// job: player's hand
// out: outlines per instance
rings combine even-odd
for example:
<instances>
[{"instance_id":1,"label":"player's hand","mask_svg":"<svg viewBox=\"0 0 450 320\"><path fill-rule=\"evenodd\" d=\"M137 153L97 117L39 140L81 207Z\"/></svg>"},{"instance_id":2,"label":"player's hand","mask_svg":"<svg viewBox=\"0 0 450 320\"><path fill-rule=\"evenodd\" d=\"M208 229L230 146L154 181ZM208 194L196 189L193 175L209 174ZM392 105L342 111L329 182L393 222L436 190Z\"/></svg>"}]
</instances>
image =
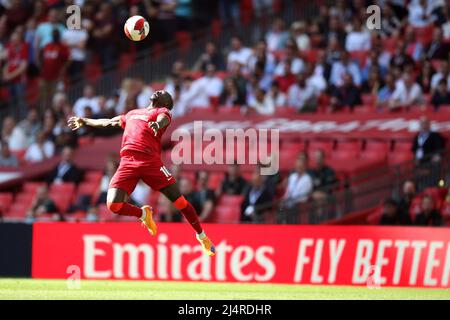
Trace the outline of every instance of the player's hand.
<instances>
[{"instance_id":1,"label":"player's hand","mask_svg":"<svg viewBox=\"0 0 450 320\"><path fill-rule=\"evenodd\" d=\"M156 137L158 132L160 128L159 124L156 122L150 122L149 121L148 126L152 131L153 129L154 135Z\"/></svg>"},{"instance_id":2,"label":"player's hand","mask_svg":"<svg viewBox=\"0 0 450 320\"><path fill-rule=\"evenodd\" d=\"M67 123L68 127L72 129L74 131L84 126L85 124L85 122L82 118L78 117L72 117L68 119Z\"/></svg>"}]
</instances>

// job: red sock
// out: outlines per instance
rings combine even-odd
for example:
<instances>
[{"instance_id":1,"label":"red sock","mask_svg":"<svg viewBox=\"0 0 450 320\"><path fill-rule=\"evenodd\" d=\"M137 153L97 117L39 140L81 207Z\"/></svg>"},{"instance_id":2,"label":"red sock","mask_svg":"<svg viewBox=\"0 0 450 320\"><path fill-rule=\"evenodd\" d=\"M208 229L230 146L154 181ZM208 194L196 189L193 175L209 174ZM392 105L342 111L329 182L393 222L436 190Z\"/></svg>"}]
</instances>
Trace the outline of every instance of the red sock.
<instances>
[{"instance_id":1,"label":"red sock","mask_svg":"<svg viewBox=\"0 0 450 320\"><path fill-rule=\"evenodd\" d=\"M180 210L183 215L187 221L191 224L192 228L196 231L197 235L203 232L197 213L193 206L182 196L174 202L174 206L179 210Z\"/></svg>"},{"instance_id":2,"label":"red sock","mask_svg":"<svg viewBox=\"0 0 450 320\"><path fill-rule=\"evenodd\" d=\"M138 207L125 202L120 202L122 203L107 203L108 209L114 213L119 215L128 216L134 216L140 218L142 215L142 210Z\"/></svg>"}]
</instances>

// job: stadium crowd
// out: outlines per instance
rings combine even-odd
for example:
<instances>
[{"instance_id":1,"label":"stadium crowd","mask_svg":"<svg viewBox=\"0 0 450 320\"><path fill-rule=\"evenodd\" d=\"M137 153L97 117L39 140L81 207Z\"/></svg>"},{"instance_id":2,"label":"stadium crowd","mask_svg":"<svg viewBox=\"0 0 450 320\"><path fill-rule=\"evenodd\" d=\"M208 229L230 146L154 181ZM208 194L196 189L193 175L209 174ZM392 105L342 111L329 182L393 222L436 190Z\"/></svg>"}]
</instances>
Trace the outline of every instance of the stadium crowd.
<instances>
[{"instance_id":1,"label":"stadium crowd","mask_svg":"<svg viewBox=\"0 0 450 320\"><path fill-rule=\"evenodd\" d=\"M375 1L382 8L381 28L369 30L366 25L366 1L340 1L330 5L320 5L319 16L287 25L281 17L274 20L264 37L249 45L238 35L233 36L225 49L211 41L191 67L183 61L176 61L168 78L162 87L173 95L175 102L174 117L180 117L192 110L212 107L237 109L250 116L254 114L271 115L279 108L293 108L298 112L339 112L369 107L380 112L431 108L436 111L450 106L450 6L447 0ZM95 118L111 117L136 107L145 108L157 84L148 84L139 78L125 78L120 88L109 96L96 95L94 85L86 84L82 96L72 105L65 94L64 76L74 79L78 76L91 52L97 52L103 65L108 66L115 61L116 51L129 45L117 45L114 31L131 14L141 14L155 21L158 37L154 41L165 42L176 31L175 25L185 28L189 20L200 15L188 10L190 1L141 1L129 6L126 1L116 1L117 5L99 1L82 1L83 29L67 31L61 23L63 1L34 1L32 11L22 10L28 1L2 1L0 12L0 62L2 66L2 80L17 108L26 107L26 117L18 122L11 116L5 118L2 124L0 166L17 166L25 162L43 161L61 152L64 158L49 178L48 183L58 180L79 183L79 174L70 175L72 150L77 147L80 136L99 135L98 131L87 129L76 135L65 126L66 120L71 115ZM292 199L326 201L330 186L336 182L336 174L325 162L325 155L319 151L315 156L315 170L310 169L308 154L299 155L295 167L286 179L275 177L265 178L255 173L247 179L241 177L238 166L231 166L217 190L207 189L208 172L198 172L195 185L188 179L180 178L181 189L196 205L203 219L207 219L218 197L224 194L243 195L241 221L259 221L254 206L274 200L282 188L285 200ZM444 146L442 137L436 136L432 146L423 146L431 132L426 119L422 119L422 130L415 139L414 155L419 162L423 159L436 159ZM39 106L26 106L24 95L27 77L38 75L41 83ZM236 1L219 1L218 11L223 19L237 22L239 7ZM47 190L43 187L30 210L31 217L43 210L41 206L50 207ZM100 195L95 207L88 205L92 199L78 199L72 210L87 210L94 216L102 199ZM108 162L100 188L103 196L109 179L117 164L113 156ZM159 204L163 218L170 222L176 216L161 197ZM142 184L132 199L141 205L150 191ZM385 202L386 216L399 209L398 201L390 200ZM433 207L424 197L423 208ZM171 171L176 178L177 168ZM430 215L424 208L426 218Z\"/></svg>"}]
</instances>

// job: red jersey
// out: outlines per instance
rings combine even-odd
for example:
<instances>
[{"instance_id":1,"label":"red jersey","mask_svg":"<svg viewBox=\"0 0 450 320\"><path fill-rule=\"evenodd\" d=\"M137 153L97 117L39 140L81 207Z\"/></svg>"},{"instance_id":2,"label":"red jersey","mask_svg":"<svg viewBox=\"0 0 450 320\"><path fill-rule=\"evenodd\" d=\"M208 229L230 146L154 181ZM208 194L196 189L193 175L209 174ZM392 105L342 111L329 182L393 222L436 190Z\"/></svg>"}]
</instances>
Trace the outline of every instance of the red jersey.
<instances>
[{"instance_id":1,"label":"red jersey","mask_svg":"<svg viewBox=\"0 0 450 320\"><path fill-rule=\"evenodd\" d=\"M147 108L143 109L138 109L132 110L126 114L120 116L120 122L121 126L124 130L120 154L123 155L125 151L135 151L146 154L151 162L161 162L161 138L165 131L167 126L159 130L157 136L155 136L153 130L148 127L148 122L156 122L159 114L165 114L169 119L170 122L172 117L170 110L166 108L154 108L150 109Z\"/></svg>"},{"instance_id":2,"label":"red jersey","mask_svg":"<svg viewBox=\"0 0 450 320\"><path fill-rule=\"evenodd\" d=\"M12 72L19 68L20 64L28 61L28 44L22 41L19 45L15 46L10 43L6 46L7 58L7 66L8 72ZM26 79L26 72L23 73L15 78L10 80L10 82L18 83L19 82L24 82Z\"/></svg>"},{"instance_id":3,"label":"red jersey","mask_svg":"<svg viewBox=\"0 0 450 320\"><path fill-rule=\"evenodd\" d=\"M57 80L61 70L64 65L69 58L70 54L68 47L62 44L50 43L43 48L42 59L42 66L41 75L45 80L49 81L53 81Z\"/></svg>"}]
</instances>

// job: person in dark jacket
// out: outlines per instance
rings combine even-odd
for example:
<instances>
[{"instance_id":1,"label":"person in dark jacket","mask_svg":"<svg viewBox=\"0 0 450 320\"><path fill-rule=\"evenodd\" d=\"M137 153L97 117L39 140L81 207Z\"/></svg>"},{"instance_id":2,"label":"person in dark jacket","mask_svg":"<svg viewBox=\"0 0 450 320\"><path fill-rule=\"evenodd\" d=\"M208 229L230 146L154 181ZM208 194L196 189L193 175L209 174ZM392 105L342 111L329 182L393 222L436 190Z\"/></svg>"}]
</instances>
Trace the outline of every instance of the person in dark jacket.
<instances>
[{"instance_id":1,"label":"person in dark jacket","mask_svg":"<svg viewBox=\"0 0 450 320\"><path fill-rule=\"evenodd\" d=\"M407 225L412 224L408 213L403 212L399 207L398 203L392 199L385 199L383 207L383 212L380 221L380 225Z\"/></svg>"},{"instance_id":2,"label":"person in dark jacket","mask_svg":"<svg viewBox=\"0 0 450 320\"><path fill-rule=\"evenodd\" d=\"M63 150L61 156L62 157L61 161L51 172L47 179L48 184L54 183L71 182L76 184L80 182L82 177L82 172L73 162L73 149L66 146Z\"/></svg>"},{"instance_id":3,"label":"person in dark jacket","mask_svg":"<svg viewBox=\"0 0 450 320\"><path fill-rule=\"evenodd\" d=\"M414 221L415 225L422 226L443 226L443 219L439 211L435 207L434 199L430 196L424 196L422 200L422 211L416 216Z\"/></svg>"},{"instance_id":4,"label":"person in dark jacket","mask_svg":"<svg viewBox=\"0 0 450 320\"><path fill-rule=\"evenodd\" d=\"M264 221L264 212L271 207L265 208L264 209L264 205L272 203L273 198L273 194L267 187L264 183L263 178L260 173L259 170L255 170L252 177L252 180L249 186L247 186L244 192L244 200L241 206L241 221L244 222L256 222L256 223ZM262 209L257 207L263 205Z\"/></svg>"},{"instance_id":5,"label":"person in dark jacket","mask_svg":"<svg viewBox=\"0 0 450 320\"><path fill-rule=\"evenodd\" d=\"M331 107L332 111L345 107L349 107L353 110L354 107L362 104L361 96L361 92L359 88L354 84L351 74L347 73L343 77L344 82L342 86L332 89L331 96Z\"/></svg>"},{"instance_id":6,"label":"person in dark jacket","mask_svg":"<svg viewBox=\"0 0 450 320\"><path fill-rule=\"evenodd\" d=\"M412 152L414 153L416 161L419 163L425 163L430 161L435 162L439 162L441 158L440 152L444 149L444 139L441 134L432 131L430 122L428 118L424 116L420 120L420 131L415 137L413 141Z\"/></svg>"},{"instance_id":7,"label":"person in dark jacket","mask_svg":"<svg viewBox=\"0 0 450 320\"><path fill-rule=\"evenodd\" d=\"M239 170L239 166L236 164L232 164L228 166L227 174L221 185L218 196L222 194L233 195L241 195L247 185L246 181L241 175Z\"/></svg>"},{"instance_id":8,"label":"person in dark jacket","mask_svg":"<svg viewBox=\"0 0 450 320\"><path fill-rule=\"evenodd\" d=\"M432 97L432 104L434 107L437 112L441 106L446 105L450 105L450 93L447 89L447 82L445 79L441 79L443 80L439 81L438 85Z\"/></svg>"}]
</instances>

